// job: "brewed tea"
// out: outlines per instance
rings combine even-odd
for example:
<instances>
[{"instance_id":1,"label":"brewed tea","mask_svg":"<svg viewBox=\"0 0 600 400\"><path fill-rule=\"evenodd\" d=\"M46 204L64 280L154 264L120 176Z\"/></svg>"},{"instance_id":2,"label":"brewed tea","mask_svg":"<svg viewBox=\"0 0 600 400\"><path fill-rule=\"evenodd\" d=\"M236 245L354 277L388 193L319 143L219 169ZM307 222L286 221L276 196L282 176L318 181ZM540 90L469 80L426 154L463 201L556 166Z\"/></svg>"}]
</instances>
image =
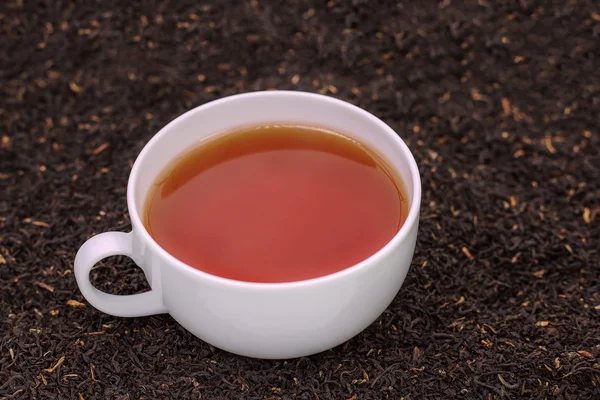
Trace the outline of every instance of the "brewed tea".
<instances>
[{"instance_id":1,"label":"brewed tea","mask_svg":"<svg viewBox=\"0 0 600 400\"><path fill-rule=\"evenodd\" d=\"M186 264L213 275L236 280L255 282L287 282L304 280L331 274L352 266L377 252L396 235L407 215L407 205L400 181L374 152L363 145L341 134L317 127L273 124L242 128L207 140L179 158L162 173L149 192L145 208L145 225L150 234L163 249Z\"/></svg>"}]
</instances>

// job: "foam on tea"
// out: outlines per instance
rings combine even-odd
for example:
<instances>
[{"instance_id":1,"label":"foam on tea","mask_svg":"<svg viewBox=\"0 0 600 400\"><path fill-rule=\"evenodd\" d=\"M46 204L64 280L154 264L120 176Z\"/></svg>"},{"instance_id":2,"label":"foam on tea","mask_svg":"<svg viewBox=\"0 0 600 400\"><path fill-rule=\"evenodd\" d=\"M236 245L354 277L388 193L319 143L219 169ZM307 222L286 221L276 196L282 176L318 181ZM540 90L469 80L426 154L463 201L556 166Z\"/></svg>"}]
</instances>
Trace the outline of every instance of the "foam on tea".
<instances>
[{"instance_id":1,"label":"foam on tea","mask_svg":"<svg viewBox=\"0 0 600 400\"><path fill-rule=\"evenodd\" d=\"M324 276L352 266L374 254L391 240L402 226L407 214L407 205L398 180L376 154L363 145L338 133L316 127L287 125L264 125L244 128L207 140L178 159L163 172L150 191L145 208L145 226L156 242L174 257L195 268L220 277L250 282L291 282Z\"/></svg>"}]
</instances>

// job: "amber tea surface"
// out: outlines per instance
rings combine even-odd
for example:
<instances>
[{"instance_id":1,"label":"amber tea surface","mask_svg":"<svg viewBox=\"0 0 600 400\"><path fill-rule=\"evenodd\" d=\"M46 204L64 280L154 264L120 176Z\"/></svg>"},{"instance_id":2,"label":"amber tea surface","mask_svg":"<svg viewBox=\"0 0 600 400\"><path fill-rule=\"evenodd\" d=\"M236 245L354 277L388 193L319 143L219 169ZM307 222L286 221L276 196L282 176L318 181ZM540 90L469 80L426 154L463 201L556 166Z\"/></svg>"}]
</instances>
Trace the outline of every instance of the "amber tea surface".
<instances>
[{"instance_id":1,"label":"amber tea surface","mask_svg":"<svg viewBox=\"0 0 600 400\"><path fill-rule=\"evenodd\" d=\"M289 282L309 279L331 274L352 266L374 254L389 242L402 226L407 214L407 205L401 182L375 153L361 144L338 133L315 127L275 124L243 128L209 139L176 160L161 174L151 189L145 205L144 217L146 228L157 243L174 257L195 268L220 277L251 282Z\"/></svg>"}]
</instances>

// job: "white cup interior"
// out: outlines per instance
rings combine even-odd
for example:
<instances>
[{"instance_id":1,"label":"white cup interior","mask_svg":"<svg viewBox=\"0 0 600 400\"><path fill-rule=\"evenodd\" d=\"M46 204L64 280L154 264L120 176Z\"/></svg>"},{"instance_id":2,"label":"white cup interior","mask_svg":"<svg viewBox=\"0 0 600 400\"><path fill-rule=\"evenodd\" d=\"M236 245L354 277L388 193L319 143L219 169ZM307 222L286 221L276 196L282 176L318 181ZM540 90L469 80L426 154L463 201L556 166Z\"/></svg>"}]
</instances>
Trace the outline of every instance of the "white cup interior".
<instances>
[{"instance_id":1,"label":"white cup interior","mask_svg":"<svg viewBox=\"0 0 600 400\"><path fill-rule=\"evenodd\" d=\"M420 181L416 164L408 148L390 127L369 113L348 103L325 96L301 92L283 91L271 91L250 93L228 97L207 104L187 112L170 123L151 139L139 156L134 166L128 188L129 202L134 223L142 221L146 196L157 176L178 157L201 142L212 136L243 126L265 123L277 123L300 124L319 126L341 133L366 145L382 157L388 166L394 169L404 185L409 204L409 212L407 223L414 218L410 216L418 211L418 204L412 204L416 194L420 199Z\"/></svg>"}]
</instances>

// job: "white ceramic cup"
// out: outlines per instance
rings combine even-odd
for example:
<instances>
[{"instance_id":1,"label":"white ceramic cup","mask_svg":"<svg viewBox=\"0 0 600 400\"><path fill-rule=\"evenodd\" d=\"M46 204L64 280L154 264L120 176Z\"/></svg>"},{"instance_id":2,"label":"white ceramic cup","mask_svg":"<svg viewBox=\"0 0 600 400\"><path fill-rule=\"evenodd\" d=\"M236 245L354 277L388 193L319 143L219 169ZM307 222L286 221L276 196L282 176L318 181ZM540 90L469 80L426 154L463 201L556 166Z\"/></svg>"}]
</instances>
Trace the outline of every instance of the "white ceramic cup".
<instances>
[{"instance_id":1,"label":"white ceramic cup","mask_svg":"<svg viewBox=\"0 0 600 400\"><path fill-rule=\"evenodd\" d=\"M90 304L102 311L115 316L130 317L167 313L197 337L219 348L245 356L273 359L300 357L327 350L348 340L369 326L389 305L402 285L410 265L417 237L421 184L417 165L407 146L389 126L371 114L349 103L322 95L288 91L265 91L231 96L202 105L180 116L161 129L142 150L133 167L128 183L127 200L132 226L130 233L109 232L96 235L83 244L75 257L75 274L80 290ZM149 234L143 225L141 215L146 196L157 175L178 156L210 136L241 126L274 122L307 124L325 127L353 138L373 149L394 169L405 185L409 203L409 214L404 224L392 240L376 253L363 261L333 274L308 280L284 283L255 283L231 280L203 272L187 265L162 249ZM101 292L90 283L89 274L92 267L103 258L115 255L126 255L142 268L152 289L146 293L122 296Z\"/></svg>"}]
</instances>

